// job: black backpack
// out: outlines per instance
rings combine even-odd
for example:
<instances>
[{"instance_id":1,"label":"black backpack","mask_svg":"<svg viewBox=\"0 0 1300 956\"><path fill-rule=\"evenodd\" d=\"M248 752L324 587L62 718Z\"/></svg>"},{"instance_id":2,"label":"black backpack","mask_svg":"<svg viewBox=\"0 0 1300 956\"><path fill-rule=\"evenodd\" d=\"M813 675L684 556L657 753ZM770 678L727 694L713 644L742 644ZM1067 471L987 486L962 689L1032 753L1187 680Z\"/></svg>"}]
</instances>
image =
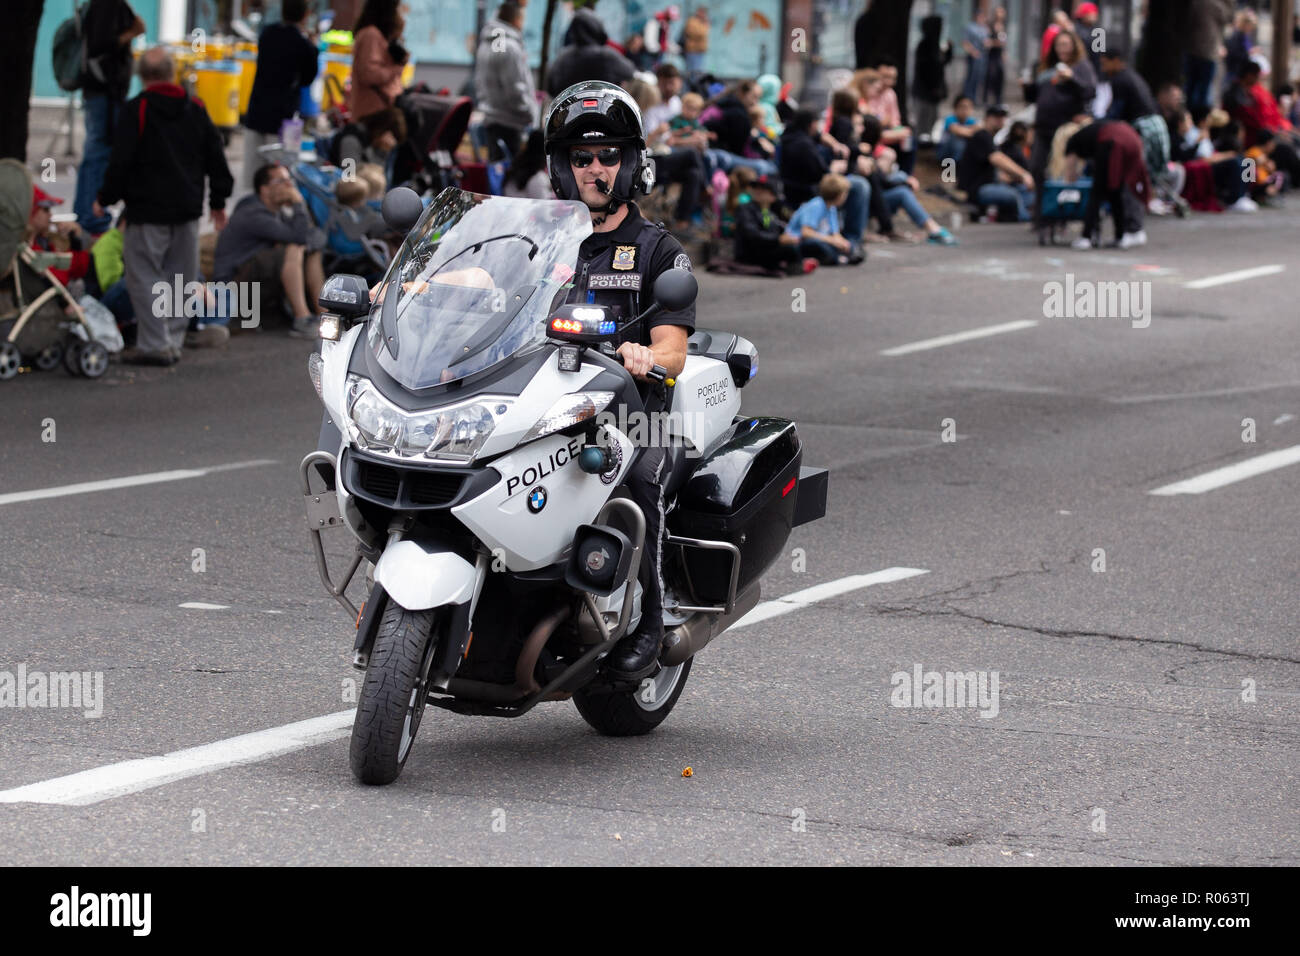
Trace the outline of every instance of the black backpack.
<instances>
[{"instance_id":1,"label":"black backpack","mask_svg":"<svg viewBox=\"0 0 1300 956\"><path fill-rule=\"evenodd\" d=\"M53 62L55 77L61 89L70 92L80 89L83 85L88 69L86 43L83 27L83 17L88 3L76 8L74 15L61 23L56 30L53 41Z\"/></svg>"}]
</instances>

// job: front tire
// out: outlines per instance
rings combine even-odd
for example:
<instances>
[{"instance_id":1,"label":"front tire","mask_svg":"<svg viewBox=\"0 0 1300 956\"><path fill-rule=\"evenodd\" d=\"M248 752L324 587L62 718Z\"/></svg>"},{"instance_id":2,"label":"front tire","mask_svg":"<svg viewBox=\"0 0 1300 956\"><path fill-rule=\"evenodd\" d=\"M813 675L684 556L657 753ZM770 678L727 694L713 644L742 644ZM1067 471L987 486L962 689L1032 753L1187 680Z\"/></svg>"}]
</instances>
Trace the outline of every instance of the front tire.
<instances>
[{"instance_id":1,"label":"front tire","mask_svg":"<svg viewBox=\"0 0 1300 956\"><path fill-rule=\"evenodd\" d=\"M642 735L650 732L666 719L682 693L693 662L692 657L679 665L661 669L655 674L639 682L637 687L629 690L612 690L607 687L589 687L574 692L573 699L579 712L589 725L603 735L621 737Z\"/></svg>"},{"instance_id":2,"label":"front tire","mask_svg":"<svg viewBox=\"0 0 1300 956\"><path fill-rule=\"evenodd\" d=\"M380 621L370 656L359 700L350 743L350 766L357 780L366 785L384 785L392 782L401 774L426 707L427 671L435 641L436 610L409 611L390 601Z\"/></svg>"}]
</instances>

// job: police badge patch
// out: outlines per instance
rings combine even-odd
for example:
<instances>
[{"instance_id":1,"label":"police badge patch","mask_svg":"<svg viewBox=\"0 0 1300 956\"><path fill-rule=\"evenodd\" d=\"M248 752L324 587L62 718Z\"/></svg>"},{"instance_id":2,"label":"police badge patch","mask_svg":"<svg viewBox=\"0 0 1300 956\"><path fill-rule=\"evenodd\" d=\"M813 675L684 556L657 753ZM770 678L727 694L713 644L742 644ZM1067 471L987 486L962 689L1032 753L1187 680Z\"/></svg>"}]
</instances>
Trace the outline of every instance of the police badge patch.
<instances>
[{"instance_id":1,"label":"police badge patch","mask_svg":"<svg viewBox=\"0 0 1300 956\"><path fill-rule=\"evenodd\" d=\"M673 268L683 269L687 271L693 271L689 257L683 252L678 254L675 259L673 264Z\"/></svg>"},{"instance_id":2,"label":"police badge patch","mask_svg":"<svg viewBox=\"0 0 1300 956\"><path fill-rule=\"evenodd\" d=\"M637 245L615 245L611 267L616 270L627 271L636 269L636 261Z\"/></svg>"}]
</instances>

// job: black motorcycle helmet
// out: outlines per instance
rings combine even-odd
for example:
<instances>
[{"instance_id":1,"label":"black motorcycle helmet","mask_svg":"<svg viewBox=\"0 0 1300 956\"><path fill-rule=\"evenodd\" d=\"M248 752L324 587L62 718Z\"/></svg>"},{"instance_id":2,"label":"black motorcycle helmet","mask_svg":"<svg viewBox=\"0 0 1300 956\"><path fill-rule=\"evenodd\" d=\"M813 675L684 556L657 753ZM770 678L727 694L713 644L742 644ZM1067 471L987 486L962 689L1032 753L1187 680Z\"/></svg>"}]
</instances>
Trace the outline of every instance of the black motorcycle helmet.
<instances>
[{"instance_id":1,"label":"black motorcycle helmet","mask_svg":"<svg viewBox=\"0 0 1300 956\"><path fill-rule=\"evenodd\" d=\"M543 122L547 170L553 190L558 198L572 200L580 198L568 157L569 146L590 144L595 148L618 144L622 149L621 165L612 187L611 201L605 208L612 212L620 202L630 200L635 190L648 195L655 182L654 166L646 146L644 129L640 112L633 98L619 86L603 81L584 81L569 87L560 93L552 103Z\"/></svg>"}]
</instances>

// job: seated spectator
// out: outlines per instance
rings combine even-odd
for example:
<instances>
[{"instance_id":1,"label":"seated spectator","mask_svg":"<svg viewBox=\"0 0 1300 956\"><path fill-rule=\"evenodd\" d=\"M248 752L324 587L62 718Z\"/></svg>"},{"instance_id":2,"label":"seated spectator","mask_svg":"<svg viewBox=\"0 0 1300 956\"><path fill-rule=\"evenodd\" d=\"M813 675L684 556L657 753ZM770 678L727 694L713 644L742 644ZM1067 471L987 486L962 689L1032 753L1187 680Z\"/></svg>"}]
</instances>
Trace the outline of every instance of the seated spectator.
<instances>
[{"instance_id":1,"label":"seated spectator","mask_svg":"<svg viewBox=\"0 0 1300 956\"><path fill-rule=\"evenodd\" d=\"M1260 65L1251 60L1243 66L1239 76L1225 98L1230 114L1240 122L1244 136L1244 145L1248 149L1261 140L1263 133L1271 134L1271 139L1276 141L1270 148L1271 159L1288 177L1291 184L1300 183L1300 137L1291 124L1282 114L1279 105L1266 86L1260 82Z\"/></svg>"},{"instance_id":2,"label":"seated spectator","mask_svg":"<svg viewBox=\"0 0 1300 956\"><path fill-rule=\"evenodd\" d=\"M1031 220L1031 208L1034 192L1034 181L1029 172L1006 151L1006 143L1000 148L995 145L995 136L1003 127L1007 114L1005 107L993 106L986 110L983 123L968 140L962 157L957 166L957 184L967 195L970 202L983 209L993 210L996 218L1026 222Z\"/></svg>"},{"instance_id":3,"label":"seated spectator","mask_svg":"<svg viewBox=\"0 0 1300 956\"><path fill-rule=\"evenodd\" d=\"M738 204L735 213L735 258L739 262L772 270L782 270L792 275L810 271L818 265L815 258L803 259L799 253L800 240L786 233L786 224L773 209L777 194L774 181L768 176L759 176L750 183L748 191L749 202Z\"/></svg>"},{"instance_id":4,"label":"seated spectator","mask_svg":"<svg viewBox=\"0 0 1300 956\"><path fill-rule=\"evenodd\" d=\"M1102 201L1109 201L1115 225L1116 244L1121 250L1144 245L1147 239L1143 226L1145 206L1151 192L1142 141L1132 127L1120 121L1103 120L1083 124L1067 141L1065 151L1067 157L1076 157L1093 162L1093 183L1085 215L1083 236L1074 243L1074 248L1087 249L1100 244L1100 214Z\"/></svg>"},{"instance_id":5,"label":"seated spectator","mask_svg":"<svg viewBox=\"0 0 1300 956\"><path fill-rule=\"evenodd\" d=\"M50 273L66 287L75 280L85 278L91 264L90 252L82 248L81 233L76 221L62 222L52 226L51 210L55 205L62 204L64 200L51 196L38 186L34 186L32 206L28 222L31 248L41 251L69 253L72 260L67 268L49 268Z\"/></svg>"},{"instance_id":6,"label":"seated spectator","mask_svg":"<svg viewBox=\"0 0 1300 956\"><path fill-rule=\"evenodd\" d=\"M681 112L681 102L682 78L679 69L671 63L664 62L659 64L654 70L659 96L659 102L643 112L644 128L649 142L659 139L666 134L669 121Z\"/></svg>"},{"instance_id":7,"label":"seated spectator","mask_svg":"<svg viewBox=\"0 0 1300 956\"><path fill-rule=\"evenodd\" d=\"M858 110L858 101L852 90L840 89L831 94L830 109L830 124L827 132L829 140L834 144L846 146L845 156L849 159L848 170L867 177L872 166L873 144L879 141L879 121L872 118L876 125L877 132L872 143L864 142L863 136L865 128L864 116Z\"/></svg>"},{"instance_id":8,"label":"seated spectator","mask_svg":"<svg viewBox=\"0 0 1300 956\"><path fill-rule=\"evenodd\" d=\"M1033 128L1025 122L1019 120L1012 123L1001 147L1002 151L1020 165L1027 169L1032 150L1033 138Z\"/></svg>"},{"instance_id":9,"label":"seated spectator","mask_svg":"<svg viewBox=\"0 0 1300 956\"><path fill-rule=\"evenodd\" d=\"M961 94L954 101L954 111L944 119L941 136L936 151L936 156L941 165L947 158L959 163L968 141L979 128L974 113L974 103L971 97Z\"/></svg>"},{"instance_id":10,"label":"seated spectator","mask_svg":"<svg viewBox=\"0 0 1300 956\"><path fill-rule=\"evenodd\" d=\"M780 161L781 178L787 203L792 207L800 205L817 195L822 181L828 173L848 174L848 162L842 158L827 162L820 148L821 125L817 112L803 107L792 115L782 135ZM849 193L843 209L844 234L852 243L863 242L872 196L872 188L865 177L849 173L847 177Z\"/></svg>"},{"instance_id":11,"label":"seated spectator","mask_svg":"<svg viewBox=\"0 0 1300 956\"><path fill-rule=\"evenodd\" d=\"M895 90L898 74L898 67L891 58L885 57L879 60L875 67L881 82L881 89L873 96L869 96L864 104L865 112L877 116L883 124L882 142L896 152L900 168L910 176L914 168L915 154L912 129L902 124L898 99Z\"/></svg>"},{"instance_id":12,"label":"seated spectator","mask_svg":"<svg viewBox=\"0 0 1300 956\"><path fill-rule=\"evenodd\" d=\"M365 183L368 188L368 201L382 201L387 192L387 179L383 167L373 163L362 163L357 169L356 173L357 179Z\"/></svg>"},{"instance_id":13,"label":"seated spectator","mask_svg":"<svg viewBox=\"0 0 1300 956\"><path fill-rule=\"evenodd\" d=\"M349 211L357 223L360 233L368 237L380 238L391 231L384 220L380 211L368 202L369 188L367 184L359 179L340 181L336 186L336 198L339 204Z\"/></svg>"},{"instance_id":14,"label":"seated spectator","mask_svg":"<svg viewBox=\"0 0 1300 956\"><path fill-rule=\"evenodd\" d=\"M751 134L746 155L766 160L770 162L775 160L775 134L765 124L765 113L759 105L750 110L750 116L752 123Z\"/></svg>"},{"instance_id":15,"label":"seated spectator","mask_svg":"<svg viewBox=\"0 0 1300 956\"><path fill-rule=\"evenodd\" d=\"M737 213L740 206L751 201L749 186L758 178L758 174L748 167L738 167L727 174L728 186L725 200L720 211L719 238L730 238L735 236Z\"/></svg>"},{"instance_id":16,"label":"seated spectator","mask_svg":"<svg viewBox=\"0 0 1300 956\"><path fill-rule=\"evenodd\" d=\"M777 172L776 166L769 160L745 157L753 125L748 111L759 104L761 92L755 80L742 80L713 103L706 113L701 114L700 120L711 135L713 147L708 154L712 167L728 173L735 165L748 165L758 173L772 175Z\"/></svg>"},{"instance_id":17,"label":"seated spectator","mask_svg":"<svg viewBox=\"0 0 1300 956\"><path fill-rule=\"evenodd\" d=\"M662 120L647 138L647 145L652 149L657 184L666 187L675 183L680 189L674 211L673 232L680 237L698 238L693 221L700 212L700 202L708 177L708 166L705 158L708 136L700 123L700 115L704 106L704 98L694 93L687 93L678 98L676 113ZM680 77L671 77L665 70L666 88L662 90L632 81L643 116L650 115L658 108L662 93L680 86ZM661 88L665 83L665 79L660 79Z\"/></svg>"},{"instance_id":18,"label":"seated spectator","mask_svg":"<svg viewBox=\"0 0 1300 956\"><path fill-rule=\"evenodd\" d=\"M511 197L550 200L555 198L546 167L546 159L544 149L544 130L537 128L532 131L518 154L513 159L504 184L504 194Z\"/></svg>"},{"instance_id":19,"label":"seated spectator","mask_svg":"<svg viewBox=\"0 0 1300 956\"><path fill-rule=\"evenodd\" d=\"M850 190L849 182L844 176L828 172L818 184L818 193L798 207L786 228L785 234L796 242L799 255L816 259L826 265L859 264L866 258L858 245L842 234L838 210L848 202Z\"/></svg>"},{"instance_id":20,"label":"seated spectator","mask_svg":"<svg viewBox=\"0 0 1300 956\"><path fill-rule=\"evenodd\" d=\"M959 242L947 229L943 227L924 209L916 195L920 185L915 177L908 174L888 160L878 160L879 170L886 183L883 198L889 216L893 216L902 207L914 224L924 229L928 243L955 247ZM910 242L912 236L889 236Z\"/></svg>"},{"instance_id":21,"label":"seated spectator","mask_svg":"<svg viewBox=\"0 0 1300 956\"><path fill-rule=\"evenodd\" d=\"M401 110L394 107L377 112L345 126L335 135L330 145L330 163L343 168L350 161L354 168L363 163L371 163L386 169L391 152L407 138L406 120Z\"/></svg>"},{"instance_id":22,"label":"seated spectator","mask_svg":"<svg viewBox=\"0 0 1300 956\"><path fill-rule=\"evenodd\" d=\"M293 320L289 332L294 337L312 337L316 335L316 298L323 282L321 253L312 235L312 225L301 195L286 168L278 164L267 164L258 169L253 180L254 192L240 201L218 239L215 252L214 271L216 281L256 282L260 284L260 316L266 316L277 303L291 310Z\"/></svg>"}]
</instances>

